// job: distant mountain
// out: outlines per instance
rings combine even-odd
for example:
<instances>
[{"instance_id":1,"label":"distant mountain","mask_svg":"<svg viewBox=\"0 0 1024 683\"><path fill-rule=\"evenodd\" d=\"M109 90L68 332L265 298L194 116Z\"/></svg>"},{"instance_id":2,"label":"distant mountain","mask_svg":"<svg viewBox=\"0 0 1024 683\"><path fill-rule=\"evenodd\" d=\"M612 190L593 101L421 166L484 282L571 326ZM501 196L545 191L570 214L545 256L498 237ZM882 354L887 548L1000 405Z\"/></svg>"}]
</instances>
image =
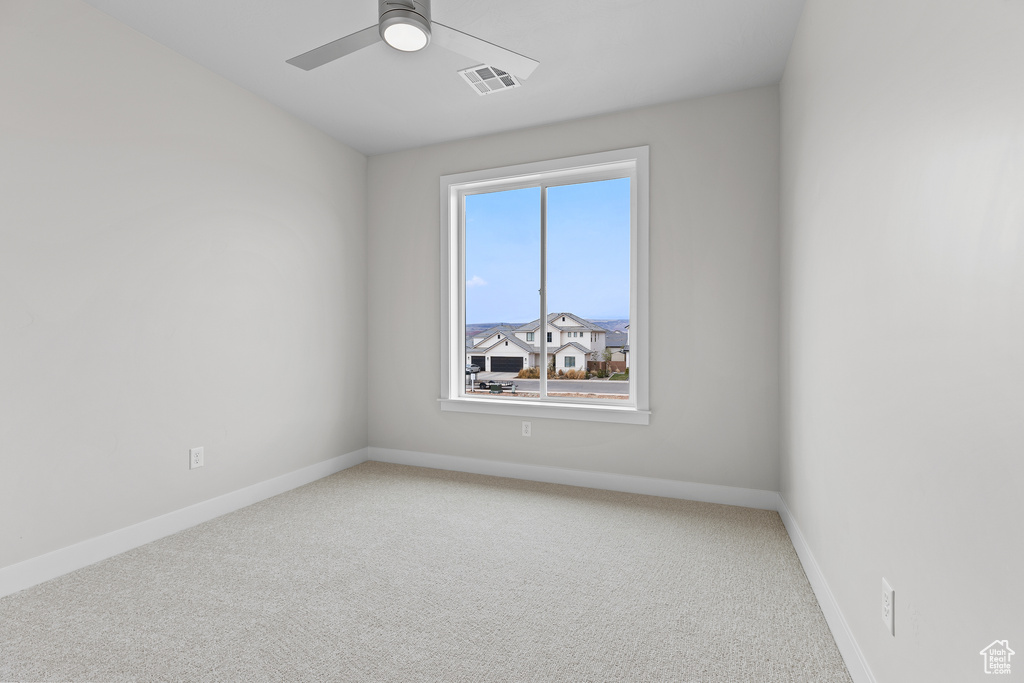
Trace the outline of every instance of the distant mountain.
<instances>
[{"instance_id":1,"label":"distant mountain","mask_svg":"<svg viewBox=\"0 0 1024 683\"><path fill-rule=\"evenodd\" d=\"M630 324L628 319L618 319L606 320L590 319L589 321L606 329L613 332L620 332L625 331L626 326Z\"/></svg>"}]
</instances>

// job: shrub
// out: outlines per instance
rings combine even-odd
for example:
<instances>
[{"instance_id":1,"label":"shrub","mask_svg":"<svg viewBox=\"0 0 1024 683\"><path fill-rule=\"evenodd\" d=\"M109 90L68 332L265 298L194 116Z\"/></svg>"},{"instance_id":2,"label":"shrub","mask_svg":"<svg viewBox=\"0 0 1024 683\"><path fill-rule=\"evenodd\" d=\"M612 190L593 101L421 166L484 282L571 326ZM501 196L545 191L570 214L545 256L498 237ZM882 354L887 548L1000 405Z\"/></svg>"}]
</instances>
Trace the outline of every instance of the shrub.
<instances>
[{"instance_id":1,"label":"shrub","mask_svg":"<svg viewBox=\"0 0 1024 683\"><path fill-rule=\"evenodd\" d=\"M539 379L540 375L540 369L537 367L530 367L521 369L517 375L517 378L524 379Z\"/></svg>"}]
</instances>

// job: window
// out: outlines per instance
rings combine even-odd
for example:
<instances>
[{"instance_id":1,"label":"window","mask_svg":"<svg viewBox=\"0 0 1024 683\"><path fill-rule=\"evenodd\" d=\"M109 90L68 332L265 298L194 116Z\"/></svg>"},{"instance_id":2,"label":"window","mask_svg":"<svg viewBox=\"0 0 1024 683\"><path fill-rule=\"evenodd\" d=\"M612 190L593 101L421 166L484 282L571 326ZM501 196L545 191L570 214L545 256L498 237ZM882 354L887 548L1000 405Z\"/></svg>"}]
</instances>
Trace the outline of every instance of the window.
<instances>
[{"instance_id":1,"label":"window","mask_svg":"<svg viewBox=\"0 0 1024 683\"><path fill-rule=\"evenodd\" d=\"M647 424L649 420L647 337L647 210L648 149L643 147L441 177L442 297L440 404L442 410ZM566 339L582 339L585 329L594 343L602 332L621 331L631 329L631 365L624 381L595 382L592 390L579 390L579 381L560 378L554 373L556 348ZM519 355L492 358L492 371L505 373L517 385L515 394L482 392L465 380L464 364L475 355L488 352L486 340L472 337L498 321ZM562 342L546 331L537 345L534 330L550 325L577 329L560 333ZM576 355L565 355L563 367L576 369ZM582 272L579 254L587 254Z\"/></svg>"}]
</instances>

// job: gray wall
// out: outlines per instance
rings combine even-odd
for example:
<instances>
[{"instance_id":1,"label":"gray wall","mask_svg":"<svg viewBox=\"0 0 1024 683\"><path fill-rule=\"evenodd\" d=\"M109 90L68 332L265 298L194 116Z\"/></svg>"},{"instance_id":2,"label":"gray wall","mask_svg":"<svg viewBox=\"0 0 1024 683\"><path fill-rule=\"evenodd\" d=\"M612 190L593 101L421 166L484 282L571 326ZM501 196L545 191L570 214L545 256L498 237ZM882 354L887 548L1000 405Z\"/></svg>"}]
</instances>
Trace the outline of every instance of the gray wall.
<instances>
[{"instance_id":1,"label":"gray wall","mask_svg":"<svg viewBox=\"0 0 1024 683\"><path fill-rule=\"evenodd\" d=\"M369 351L370 444L380 447L772 490L777 490L779 397L778 374L778 91L770 87L373 157L369 161ZM519 418L441 412L438 407L436 366L439 355L439 277L438 180L440 175L620 148L650 144L650 277L651 425L643 426L533 419L533 437L521 438Z\"/></svg>"},{"instance_id":2,"label":"gray wall","mask_svg":"<svg viewBox=\"0 0 1024 683\"><path fill-rule=\"evenodd\" d=\"M785 409L781 489L879 682L984 680L980 650L998 637L1024 653L1024 545L1020 539L1024 513L1024 70L1024 4L1016 1L834 0L807 4L782 85ZM896 638L888 635L880 617L882 576L896 589Z\"/></svg>"},{"instance_id":3,"label":"gray wall","mask_svg":"<svg viewBox=\"0 0 1024 683\"><path fill-rule=\"evenodd\" d=\"M366 317L365 157L79 2L3 2L0 12L0 330L0 567L10 564L366 446ZM187 468L189 446L206 448L206 468L191 472Z\"/></svg>"}]
</instances>

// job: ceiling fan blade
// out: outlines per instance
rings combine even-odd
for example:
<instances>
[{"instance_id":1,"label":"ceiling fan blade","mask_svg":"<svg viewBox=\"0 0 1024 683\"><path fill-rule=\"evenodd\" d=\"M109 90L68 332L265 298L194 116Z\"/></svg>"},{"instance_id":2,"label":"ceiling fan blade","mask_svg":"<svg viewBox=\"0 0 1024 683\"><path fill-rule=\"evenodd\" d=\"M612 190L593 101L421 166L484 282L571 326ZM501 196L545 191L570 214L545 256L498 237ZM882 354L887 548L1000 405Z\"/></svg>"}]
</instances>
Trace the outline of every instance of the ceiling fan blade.
<instances>
[{"instance_id":1,"label":"ceiling fan blade","mask_svg":"<svg viewBox=\"0 0 1024 683\"><path fill-rule=\"evenodd\" d=\"M539 65L538 61L436 22L431 22L432 42L454 52L479 60L485 64L497 67L523 80L527 79Z\"/></svg>"},{"instance_id":2,"label":"ceiling fan blade","mask_svg":"<svg viewBox=\"0 0 1024 683\"><path fill-rule=\"evenodd\" d=\"M308 71L367 47L381 40L377 24L365 29L328 43L285 61L288 63Z\"/></svg>"}]
</instances>

